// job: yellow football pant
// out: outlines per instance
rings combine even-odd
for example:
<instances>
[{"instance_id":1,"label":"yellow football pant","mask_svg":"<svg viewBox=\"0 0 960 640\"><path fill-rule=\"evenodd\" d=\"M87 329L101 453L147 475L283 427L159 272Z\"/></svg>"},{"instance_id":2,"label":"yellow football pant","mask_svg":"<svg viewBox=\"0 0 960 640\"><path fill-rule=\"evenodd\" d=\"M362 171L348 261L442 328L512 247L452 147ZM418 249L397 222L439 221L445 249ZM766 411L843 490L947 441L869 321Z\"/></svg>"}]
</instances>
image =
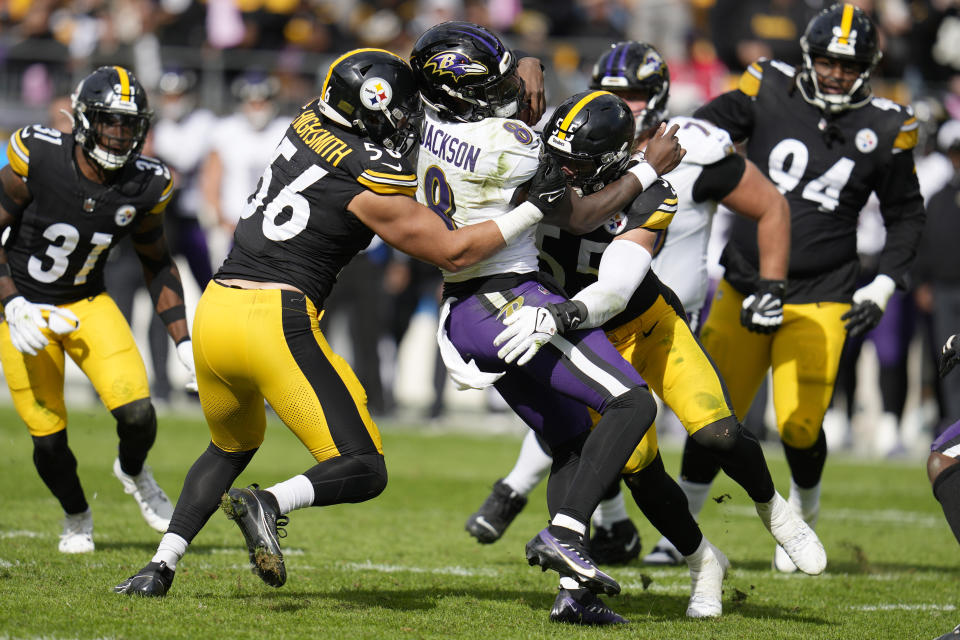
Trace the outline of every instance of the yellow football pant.
<instances>
[{"instance_id":1,"label":"yellow football pant","mask_svg":"<svg viewBox=\"0 0 960 640\"><path fill-rule=\"evenodd\" d=\"M193 343L200 400L215 445L224 451L235 452L253 450L262 444L266 424L264 400L268 401L280 418L319 462L340 455L382 453L380 435L366 408L366 395L360 383L346 362L332 351L318 327L318 313L312 302L303 294L279 290L248 290L229 288L211 281L199 301L193 327Z\"/></svg>"},{"instance_id":2,"label":"yellow football pant","mask_svg":"<svg viewBox=\"0 0 960 640\"><path fill-rule=\"evenodd\" d=\"M608 338L626 360L631 363L657 395L673 410L689 434L733 414L724 386L716 370L687 324L685 317L662 296L658 296L654 304L635 319L607 333ZM647 432L624 467L623 474L630 475L648 466L656 457L658 448L655 424ZM594 422L600 417L593 412Z\"/></svg>"},{"instance_id":3,"label":"yellow football pant","mask_svg":"<svg viewBox=\"0 0 960 640\"><path fill-rule=\"evenodd\" d=\"M744 297L724 280L720 284L701 335L702 342L723 377L737 415L745 415L768 370L772 367L773 398L778 430L783 441L791 447L802 449L813 447L818 438L824 415L831 399L846 333L841 316L850 308L850 304L829 302L802 304L785 304L783 325L773 334L760 334L749 331L740 324L739 317Z\"/></svg>"},{"instance_id":4,"label":"yellow football pant","mask_svg":"<svg viewBox=\"0 0 960 640\"><path fill-rule=\"evenodd\" d=\"M96 297L58 306L73 312L81 322L77 330L62 336L46 329L42 330L50 342L37 356L21 354L11 343L8 323L0 323L0 361L17 412L27 425L31 435L37 437L50 435L66 428L67 416L64 400L64 377L65 353L75 362L88 378L109 411L149 396L149 387L145 367L128 324L112 299L104 292Z\"/></svg>"}]
</instances>

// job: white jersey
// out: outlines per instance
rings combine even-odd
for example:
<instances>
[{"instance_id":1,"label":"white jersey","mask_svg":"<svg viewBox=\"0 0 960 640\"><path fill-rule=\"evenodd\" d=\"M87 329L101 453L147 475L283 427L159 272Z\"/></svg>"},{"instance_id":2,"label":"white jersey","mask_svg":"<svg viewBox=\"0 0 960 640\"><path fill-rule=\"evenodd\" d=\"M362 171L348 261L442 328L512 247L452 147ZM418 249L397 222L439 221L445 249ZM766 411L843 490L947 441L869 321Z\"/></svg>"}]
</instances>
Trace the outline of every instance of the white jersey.
<instances>
[{"instance_id":1,"label":"white jersey","mask_svg":"<svg viewBox=\"0 0 960 640\"><path fill-rule=\"evenodd\" d=\"M217 153L222 164L223 170L220 192L221 205L225 218L235 223L239 220L249 197L256 189L258 181L275 149L280 142L290 122L289 118L277 117L262 129L255 129L243 114L238 113L227 117L218 122L211 135L211 150Z\"/></svg>"},{"instance_id":2,"label":"white jersey","mask_svg":"<svg viewBox=\"0 0 960 640\"><path fill-rule=\"evenodd\" d=\"M707 247L710 235L712 218L717 209L717 201L695 202L692 194L693 188L704 167L716 163L736 151L727 132L704 120L679 116L669 119L668 129L677 123L680 127L677 136L686 153L681 162L674 170L663 176L675 189L678 199L678 210L667 231L665 243L652 263L651 268L661 280L677 294L688 313L696 312L704 305L708 284L707 261Z\"/></svg>"},{"instance_id":3,"label":"white jersey","mask_svg":"<svg viewBox=\"0 0 960 640\"><path fill-rule=\"evenodd\" d=\"M181 214L195 217L201 206L197 179L201 163L208 153L210 142L210 134L216 122L216 116L208 109L196 109L180 120L161 118L152 126L153 146L153 154L178 173L179 209Z\"/></svg>"},{"instance_id":4,"label":"white jersey","mask_svg":"<svg viewBox=\"0 0 960 640\"><path fill-rule=\"evenodd\" d=\"M473 123L450 122L439 119L431 109L427 108L417 166L418 184L417 199L438 213L450 217L458 228L493 219L512 209L510 202L516 188L530 180L536 172L541 151L541 140L521 121L501 118L489 118ZM525 273L537 270L538 256L534 226L495 255L455 273L443 270L444 281L459 282L478 277L507 273Z\"/></svg>"}]
</instances>

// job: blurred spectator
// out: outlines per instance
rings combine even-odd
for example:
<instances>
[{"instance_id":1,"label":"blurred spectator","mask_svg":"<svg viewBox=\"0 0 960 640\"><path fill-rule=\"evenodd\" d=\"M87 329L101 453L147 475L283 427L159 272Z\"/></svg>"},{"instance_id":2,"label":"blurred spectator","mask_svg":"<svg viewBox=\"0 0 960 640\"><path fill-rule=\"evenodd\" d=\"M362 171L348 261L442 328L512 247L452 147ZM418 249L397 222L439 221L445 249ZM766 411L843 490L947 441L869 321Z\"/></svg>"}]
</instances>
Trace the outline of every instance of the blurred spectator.
<instances>
[{"instance_id":1,"label":"blurred spectator","mask_svg":"<svg viewBox=\"0 0 960 640\"><path fill-rule=\"evenodd\" d=\"M289 122L287 118L279 115L274 98L279 88L278 80L263 73L251 72L236 79L230 88L238 102L235 112L216 123L210 135L210 150L203 164L200 181L203 204L213 215L221 235L230 238L248 200L258 187L258 182ZM222 246L215 260L218 264L225 254L230 240L221 242Z\"/></svg>"},{"instance_id":2,"label":"blurred spectator","mask_svg":"<svg viewBox=\"0 0 960 640\"><path fill-rule=\"evenodd\" d=\"M733 72L738 73L761 57L777 59L795 65L801 63L801 51L798 42L808 22L821 7L821 3L801 0L717 0L710 13L710 25L719 59Z\"/></svg>"},{"instance_id":3,"label":"blurred spectator","mask_svg":"<svg viewBox=\"0 0 960 640\"><path fill-rule=\"evenodd\" d=\"M954 174L946 185L931 197L927 206L927 221L915 268L918 281L924 285L918 293L918 305L929 308L933 321L933 344L940 345L960 327L960 258L952 241L960 232L960 120L950 120L941 127L937 137L938 146L951 161ZM949 375L940 381L943 410L941 427L948 426L960 413L960 381Z\"/></svg>"}]
</instances>

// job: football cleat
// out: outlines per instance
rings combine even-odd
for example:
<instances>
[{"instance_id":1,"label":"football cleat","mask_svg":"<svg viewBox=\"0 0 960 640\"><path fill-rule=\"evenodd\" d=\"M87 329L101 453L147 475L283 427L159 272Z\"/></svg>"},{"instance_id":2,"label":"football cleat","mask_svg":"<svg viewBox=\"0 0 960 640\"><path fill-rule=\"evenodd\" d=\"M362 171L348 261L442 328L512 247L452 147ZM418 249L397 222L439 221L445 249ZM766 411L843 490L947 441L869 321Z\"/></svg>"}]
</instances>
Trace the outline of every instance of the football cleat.
<instances>
[{"instance_id":1,"label":"football cleat","mask_svg":"<svg viewBox=\"0 0 960 640\"><path fill-rule=\"evenodd\" d=\"M811 575L818 575L826 569L827 559L823 546L813 529L806 523L797 511L782 498L778 492L769 503L756 503L757 511L766 526L790 560L799 570Z\"/></svg>"},{"instance_id":2,"label":"football cleat","mask_svg":"<svg viewBox=\"0 0 960 640\"><path fill-rule=\"evenodd\" d=\"M242 489L231 488L223 497L221 507L227 517L236 522L244 536L248 548L251 570L270 586L279 587L286 582L286 574L284 560L279 544L279 537L286 537L286 532L283 528L289 521L287 517L279 513L275 499L268 499L269 493L259 490L258 485L254 484Z\"/></svg>"},{"instance_id":3,"label":"football cleat","mask_svg":"<svg viewBox=\"0 0 960 640\"><path fill-rule=\"evenodd\" d=\"M504 533L507 528L526 505L527 499L514 490L501 479L494 484L493 489L478 510L467 519L465 529L482 544L489 544L497 541Z\"/></svg>"},{"instance_id":4,"label":"football cleat","mask_svg":"<svg viewBox=\"0 0 960 640\"><path fill-rule=\"evenodd\" d=\"M164 561L159 562L150 562L137 573L114 587L113 591L117 593L147 597L164 597L172 584L175 572Z\"/></svg>"},{"instance_id":5,"label":"football cleat","mask_svg":"<svg viewBox=\"0 0 960 640\"><path fill-rule=\"evenodd\" d=\"M597 526L595 532L590 541L590 552L593 559L600 564L618 565L625 564L638 557L642 546L638 531L632 521L628 518L613 523L609 528Z\"/></svg>"},{"instance_id":6,"label":"football cleat","mask_svg":"<svg viewBox=\"0 0 960 640\"><path fill-rule=\"evenodd\" d=\"M527 561L531 565L540 565L543 571L551 569L563 576L571 577L584 587L596 593L604 593L608 595L617 595L621 589L619 584L611 577L598 568L588 553L579 537L571 541L560 540L551 534L548 527L544 529L528 542L525 549Z\"/></svg>"},{"instance_id":7,"label":"football cleat","mask_svg":"<svg viewBox=\"0 0 960 640\"><path fill-rule=\"evenodd\" d=\"M573 592L561 587L550 613L550 621L562 623L597 626L619 624L625 624L630 622L606 606L597 596L587 589L578 590Z\"/></svg>"},{"instance_id":8,"label":"football cleat","mask_svg":"<svg viewBox=\"0 0 960 640\"><path fill-rule=\"evenodd\" d=\"M688 557L689 568L691 579L691 594L686 612L687 617L696 618L717 617L722 614L722 583L730 566L728 559L719 549L704 539L706 546L702 555L697 561L692 560L693 556Z\"/></svg>"},{"instance_id":9,"label":"football cleat","mask_svg":"<svg viewBox=\"0 0 960 640\"><path fill-rule=\"evenodd\" d=\"M115 458L113 469L113 473L122 483L125 493L132 495L140 508L143 517L150 527L161 533L166 532L173 513L173 506L167 496L154 479L150 467L144 464L140 473L135 476L131 476L122 471L119 458Z\"/></svg>"},{"instance_id":10,"label":"football cleat","mask_svg":"<svg viewBox=\"0 0 960 640\"><path fill-rule=\"evenodd\" d=\"M661 539L649 554L645 555L643 559L644 564L659 566L673 566L680 565L684 559L682 554L665 538Z\"/></svg>"},{"instance_id":11,"label":"football cleat","mask_svg":"<svg viewBox=\"0 0 960 640\"><path fill-rule=\"evenodd\" d=\"M62 533L59 538L58 550L62 553L76 554L93 552L95 548L94 542L92 538L93 530L92 511L88 508L84 513L68 515L64 518Z\"/></svg>"},{"instance_id":12,"label":"football cleat","mask_svg":"<svg viewBox=\"0 0 960 640\"><path fill-rule=\"evenodd\" d=\"M938 637L933 640L960 640L960 624L951 631L943 635Z\"/></svg>"}]
</instances>

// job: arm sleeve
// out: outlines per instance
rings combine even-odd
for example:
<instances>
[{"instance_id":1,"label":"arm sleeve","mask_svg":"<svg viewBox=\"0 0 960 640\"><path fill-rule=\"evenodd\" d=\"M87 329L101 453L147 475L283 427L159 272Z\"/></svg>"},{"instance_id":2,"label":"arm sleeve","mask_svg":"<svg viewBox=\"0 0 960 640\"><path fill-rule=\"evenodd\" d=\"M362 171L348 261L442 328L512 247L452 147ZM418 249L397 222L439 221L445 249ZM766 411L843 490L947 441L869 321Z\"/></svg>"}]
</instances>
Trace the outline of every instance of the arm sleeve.
<instances>
[{"instance_id":1,"label":"arm sleeve","mask_svg":"<svg viewBox=\"0 0 960 640\"><path fill-rule=\"evenodd\" d=\"M624 310L637 288L648 272L652 258L646 248L630 240L614 240L604 251L601 257L597 281L577 293L573 299L584 303L588 312L587 319L579 326L583 328L598 327Z\"/></svg>"},{"instance_id":2,"label":"arm sleeve","mask_svg":"<svg viewBox=\"0 0 960 640\"><path fill-rule=\"evenodd\" d=\"M692 195L695 202L703 202L708 200L719 201L723 199L733 191L739 183L745 171L746 165L744 158L737 154L731 154L719 161L704 167L694 184L692 190Z\"/></svg>"},{"instance_id":3,"label":"arm sleeve","mask_svg":"<svg viewBox=\"0 0 960 640\"><path fill-rule=\"evenodd\" d=\"M880 255L878 268L880 273L888 275L901 287L905 287L905 277L915 258L926 218L925 209L918 182L912 150L908 149L892 156L891 164L878 176L876 193L880 201L881 210L887 234L885 245Z\"/></svg>"}]
</instances>

